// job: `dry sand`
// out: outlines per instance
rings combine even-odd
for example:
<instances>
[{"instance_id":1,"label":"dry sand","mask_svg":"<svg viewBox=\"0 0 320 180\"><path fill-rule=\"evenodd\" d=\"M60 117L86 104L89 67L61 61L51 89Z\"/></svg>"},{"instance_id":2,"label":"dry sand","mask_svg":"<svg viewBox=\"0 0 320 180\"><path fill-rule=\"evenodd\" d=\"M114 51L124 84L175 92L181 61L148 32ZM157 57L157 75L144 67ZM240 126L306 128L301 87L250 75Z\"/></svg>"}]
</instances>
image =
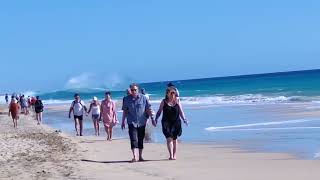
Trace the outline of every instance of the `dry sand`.
<instances>
[{"instance_id":1,"label":"dry sand","mask_svg":"<svg viewBox=\"0 0 320 180\"><path fill-rule=\"evenodd\" d=\"M0 179L110 179L110 178L119 180L128 178L140 180L165 179L206 179L229 180L302 180L306 179L311 180L319 180L320 161L314 160L298 160L291 156L284 154L245 152L241 150L230 147L225 147L214 145L184 144L179 145L178 160L174 161L167 160L168 156L165 144L155 144L149 143L145 144L145 149L144 158L148 161L144 162L130 163L131 155L128 139L124 139L107 142L105 137L75 137L56 132L54 130L42 125L38 127L35 122L30 116L26 117L22 114L18 126L18 130L13 129L12 121L5 115L0 115Z\"/></svg>"},{"instance_id":2,"label":"dry sand","mask_svg":"<svg viewBox=\"0 0 320 180\"><path fill-rule=\"evenodd\" d=\"M18 121L18 129L14 129L13 126L12 119L8 117L7 113L3 113L0 116L0 179L72 179L74 172L74 163L78 163L77 155L76 142L72 142L71 138L63 137L53 130L45 126L38 126L35 119L31 116L20 115L20 119Z\"/></svg>"}]
</instances>

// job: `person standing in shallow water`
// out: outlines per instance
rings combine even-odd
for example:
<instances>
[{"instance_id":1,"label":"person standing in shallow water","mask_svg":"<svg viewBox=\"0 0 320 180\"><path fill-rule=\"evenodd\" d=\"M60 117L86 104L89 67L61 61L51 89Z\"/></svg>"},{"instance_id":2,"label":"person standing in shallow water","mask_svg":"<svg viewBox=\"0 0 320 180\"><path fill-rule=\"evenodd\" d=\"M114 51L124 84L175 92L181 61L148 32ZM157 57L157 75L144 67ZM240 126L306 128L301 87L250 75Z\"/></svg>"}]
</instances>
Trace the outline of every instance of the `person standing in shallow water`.
<instances>
[{"instance_id":1,"label":"person standing in shallow water","mask_svg":"<svg viewBox=\"0 0 320 180\"><path fill-rule=\"evenodd\" d=\"M71 112L73 112L75 125L76 135L79 136L79 132L80 132L80 136L84 135L83 134L83 116L87 109L84 102L81 100L79 94L75 94L74 96L75 100L72 103L69 112L69 118L71 118ZM79 129L78 127L79 125Z\"/></svg>"},{"instance_id":2,"label":"person standing in shallow water","mask_svg":"<svg viewBox=\"0 0 320 180\"><path fill-rule=\"evenodd\" d=\"M145 135L145 131L146 123L148 118L148 114L151 118L154 126L155 126L155 122L152 116L151 105L147 99L144 95L137 93L139 92L138 85L136 84L131 84L130 86L131 94L125 97L124 96L122 110L123 110L122 123L121 128L125 130L125 121L127 118L127 123L129 127L129 133L131 148L133 156L132 162L140 161L144 161L142 154L143 152L143 147L144 149L143 143Z\"/></svg>"},{"instance_id":3,"label":"person standing in shallow water","mask_svg":"<svg viewBox=\"0 0 320 180\"><path fill-rule=\"evenodd\" d=\"M163 99L161 103L158 111L156 115L156 119L155 122L157 123L158 119L163 111L162 122L162 129L163 133L166 138L167 142L167 146L169 154L169 160L176 160L177 158L176 154L178 145L178 137L182 135L181 118L185 124L188 125L188 123L186 119L181 105L179 100L177 98L177 93L174 87L168 87L166 91L166 95L165 99Z\"/></svg>"},{"instance_id":4,"label":"person standing in shallow water","mask_svg":"<svg viewBox=\"0 0 320 180\"><path fill-rule=\"evenodd\" d=\"M11 116L13 121L14 127L15 128L17 128L17 121L19 118L20 110L20 106L17 100L13 98L11 101L10 105L9 106L9 111L8 115L9 117Z\"/></svg>"},{"instance_id":5,"label":"person standing in shallow water","mask_svg":"<svg viewBox=\"0 0 320 180\"><path fill-rule=\"evenodd\" d=\"M114 101L112 101L111 96L111 92L106 92L105 95L105 99L102 101L101 106L101 111L103 122L107 135L107 139L108 141L112 141L113 129L117 122L117 116L116 105Z\"/></svg>"},{"instance_id":6,"label":"person standing in shallow water","mask_svg":"<svg viewBox=\"0 0 320 180\"><path fill-rule=\"evenodd\" d=\"M8 105L9 99L9 97L7 93L5 96L6 105L7 103Z\"/></svg>"}]
</instances>

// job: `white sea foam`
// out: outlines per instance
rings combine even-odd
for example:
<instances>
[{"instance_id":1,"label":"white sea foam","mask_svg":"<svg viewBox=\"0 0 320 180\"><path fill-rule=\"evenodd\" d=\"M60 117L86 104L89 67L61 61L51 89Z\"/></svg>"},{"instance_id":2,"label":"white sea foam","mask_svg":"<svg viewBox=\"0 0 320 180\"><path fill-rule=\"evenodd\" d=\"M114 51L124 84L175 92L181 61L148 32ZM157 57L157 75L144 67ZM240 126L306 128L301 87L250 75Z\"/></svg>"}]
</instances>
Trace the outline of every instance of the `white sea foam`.
<instances>
[{"instance_id":1,"label":"white sea foam","mask_svg":"<svg viewBox=\"0 0 320 180\"><path fill-rule=\"evenodd\" d=\"M314 154L314 158L316 158L316 159L320 158L320 152L318 152Z\"/></svg>"},{"instance_id":2,"label":"white sea foam","mask_svg":"<svg viewBox=\"0 0 320 180\"><path fill-rule=\"evenodd\" d=\"M50 105L53 104L71 104L73 100L58 100L50 99L48 100L43 100L43 103L46 104Z\"/></svg>"},{"instance_id":3,"label":"white sea foam","mask_svg":"<svg viewBox=\"0 0 320 180\"><path fill-rule=\"evenodd\" d=\"M248 127L263 126L277 125L288 124L302 123L305 122L314 121L318 119L299 119L297 120L279 121L268 122L260 123L243 124L239 125L226 126L216 127L211 127L205 128L205 130L210 131L216 131L228 129L244 128Z\"/></svg>"},{"instance_id":4,"label":"white sea foam","mask_svg":"<svg viewBox=\"0 0 320 180\"><path fill-rule=\"evenodd\" d=\"M0 104L6 104L5 98L4 94L3 96L0 96Z\"/></svg>"},{"instance_id":5,"label":"white sea foam","mask_svg":"<svg viewBox=\"0 0 320 180\"><path fill-rule=\"evenodd\" d=\"M198 96L190 97L180 97L182 104L189 105L242 105L261 104L268 104L287 103L310 102L310 98L301 96L302 97L294 96L290 97L282 96L266 96L259 94L245 94L243 95L230 96L220 95L207 96L197 97ZM160 103L163 99L155 99L155 97L152 97L150 102L156 104Z\"/></svg>"},{"instance_id":6,"label":"white sea foam","mask_svg":"<svg viewBox=\"0 0 320 180\"><path fill-rule=\"evenodd\" d=\"M227 129L211 130L208 131L217 131L221 132L230 131L234 132L237 131L264 131L285 130L293 130L310 129L320 129L320 127L314 126L316 127L307 127L301 126L303 127L286 127L270 128L247 128L241 129L233 128Z\"/></svg>"},{"instance_id":7,"label":"white sea foam","mask_svg":"<svg viewBox=\"0 0 320 180\"><path fill-rule=\"evenodd\" d=\"M312 98L314 97L294 96L289 97L283 96L267 96L260 94L245 94L241 95L229 96L221 94L217 95L197 96L184 97L180 97L182 104L189 105L245 105L266 104L289 103L309 102L313 102L316 106L318 105L320 101L316 101L318 97ZM162 100L163 99L159 97L158 98L156 94L147 94L149 95L151 100L150 102L155 104L159 104ZM100 90L103 90L103 88L95 89L86 89L86 91L83 88L82 91L88 92ZM50 100L49 103L56 103L55 100ZM27 94L34 94L36 93L29 91L31 92ZM117 98L122 99L122 96Z\"/></svg>"},{"instance_id":8,"label":"white sea foam","mask_svg":"<svg viewBox=\"0 0 320 180\"><path fill-rule=\"evenodd\" d=\"M181 99L182 103L187 104L195 105L200 104L248 104L269 103L276 103L287 102L291 102L292 98L293 97L277 96L264 96L260 94L244 94L246 95L228 96L217 96L197 97L181 97Z\"/></svg>"},{"instance_id":9,"label":"white sea foam","mask_svg":"<svg viewBox=\"0 0 320 180\"><path fill-rule=\"evenodd\" d=\"M35 96L37 93L33 91L26 91L20 94L22 94L26 96L24 97L31 96Z\"/></svg>"}]
</instances>

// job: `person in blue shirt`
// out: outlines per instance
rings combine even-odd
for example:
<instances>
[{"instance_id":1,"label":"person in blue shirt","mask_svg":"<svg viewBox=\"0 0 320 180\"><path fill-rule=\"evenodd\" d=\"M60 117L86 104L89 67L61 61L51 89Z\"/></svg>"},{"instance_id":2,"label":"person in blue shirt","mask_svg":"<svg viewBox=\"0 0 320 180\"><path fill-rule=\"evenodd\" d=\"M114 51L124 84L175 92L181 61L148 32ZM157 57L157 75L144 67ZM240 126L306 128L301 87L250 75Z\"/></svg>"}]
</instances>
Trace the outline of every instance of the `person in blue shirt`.
<instances>
[{"instance_id":1,"label":"person in blue shirt","mask_svg":"<svg viewBox=\"0 0 320 180\"><path fill-rule=\"evenodd\" d=\"M142 154L143 150L143 140L144 142L146 124L149 117L151 117L152 122L154 126L156 125L154 119L152 115L151 105L148 99L143 95L139 93L138 85L134 83L130 85L131 94L123 98L123 104L122 108L123 112L121 129L125 129L125 120L127 120L128 127L129 129L129 133L131 148L133 155L132 162L140 161L144 161Z\"/></svg>"}]
</instances>

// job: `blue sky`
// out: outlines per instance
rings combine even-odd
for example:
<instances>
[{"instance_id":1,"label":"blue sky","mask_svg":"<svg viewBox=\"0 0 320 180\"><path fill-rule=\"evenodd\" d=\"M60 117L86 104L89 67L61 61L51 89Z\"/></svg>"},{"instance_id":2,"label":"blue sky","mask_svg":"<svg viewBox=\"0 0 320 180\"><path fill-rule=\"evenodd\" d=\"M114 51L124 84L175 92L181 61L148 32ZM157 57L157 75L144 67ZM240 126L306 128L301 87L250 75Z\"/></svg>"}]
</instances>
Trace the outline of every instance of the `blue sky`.
<instances>
[{"instance_id":1,"label":"blue sky","mask_svg":"<svg viewBox=\"0 0 320 180\"><path fill-rule=\"evenodd\" d=\"M231 0L216 1L212 0L199 0L195 1L181 0L135 1L115 0L104 1L86 0L24 1L0 1L0 60L2 68L0 72L1 82L0 92L30 90L45 90L92 86L108 86L117 82L126 83L132 81L145 82L235 75L320 68L320 53L319 49L320 37L320 1L299 1L285 0L281 1Z\"/></svg>"}]
</instances>

